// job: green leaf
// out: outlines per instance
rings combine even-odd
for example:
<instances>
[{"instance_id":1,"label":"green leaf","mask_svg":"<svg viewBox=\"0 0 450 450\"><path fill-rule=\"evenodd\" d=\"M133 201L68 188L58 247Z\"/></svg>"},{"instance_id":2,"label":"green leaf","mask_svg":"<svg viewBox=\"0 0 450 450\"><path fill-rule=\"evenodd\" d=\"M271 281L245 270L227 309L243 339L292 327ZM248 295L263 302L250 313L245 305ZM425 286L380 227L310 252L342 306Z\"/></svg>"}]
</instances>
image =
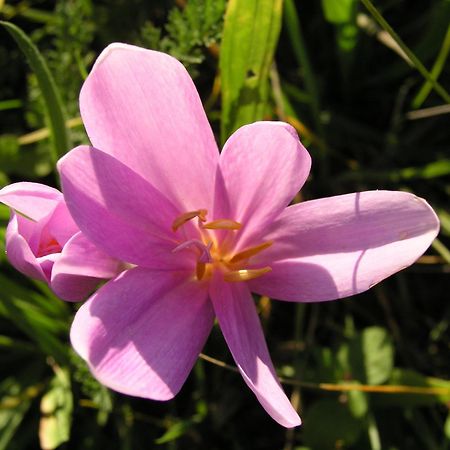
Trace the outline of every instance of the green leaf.
<instances>
[{"instance_id":1,"label":"green leaf","mask_svg":"<svg viewBox=\"0 0 450 450\"><path fill-rule=\"evenodd\" d=\"M384 383L390 376L393 368L394 348L390 337L388 333L384 328L378 327L365 328L362 333L350 341L348 358L352 377L366 384L375 385Z\"/></svg>"},{"instance_id":2,"label":"green leaf","mask_svg":"<svg viewBox=\"0 0 450 450\"><path fill-rule=\"evenodd\" d=\"M67 369L55 367L55 376L51 382L50 387L41 400L41 417L39 429L39 436L41 448L45 450L51 450L68 441L70 437L70 429L72 420L73 402L70 379Z\"/></svg>"},{"instance_id":3,"label":"green leaf","mask_svg":"<svg viewBox=\"0 0 450 450\"><path fill-rule=\"evenodd\" d=\"M450 441L450 413L448 413L444 426L444 433L446 438Z\"/></svg>"},{"instance_id":4,"label":"green leaf","mask_svg":"<svg viewBox=\"0 0 450 450\"><path fill-rule=\"evenodd\" d=\"M221 75L222 103L221 138L223 142L233 132L242 125L264 118L269 96L269 71L278 39L281 26L282 10L282 0L231 0L228 4L225 20L219 63Z\"/></svg>"},{"instance_id":5,"label":"green leaf","mask_svg":"<svg viewBox=\"0 0 450 450\"><path fill-rule=\"evenodd\" d=\"M23 370L14 376L3 379L0 384L0 450L7 450L13 447L9 444L16 433L23 420L25 415L30 407L33 399L40 393L41 388L37 381L42 374L41 370L36 364L32 363L30 365L22 366Z\"/></svg>"},{"instance_id":6,"label":"green leaf","mask_svg":"<svg viewBox=\"0 0 450 450\"><path fill-rule=\"evenodd\" d=\"M441 231L444 235L449 236L450 236L450 213L443 209L437 209L437 213L439 217L441 224Z\"/></svg>"},{"instance_id":7,"label":"green leaf","mask_svg":"<svg viewBox=\"0 0 450 450\"><path fill-rule=\"evenodd\" d=\"M356 391L350 391L347 393L348 405L350 411L352 415L356 418L362 418L366 416L369 409L369 402L367 393L354 390ZM358 382L354 384L359 384Z\"/></svg>"},{"instance_id":8,"label":"green leaf","mask_svg":"<svg viewBox=\"0 0 450 450\"><path fill-rule=\"evenodd\" d=\"M0 171L0 188L4 187L5 186L10 183L8 176L2 171Z\"/></svg>"},{"instance_id":9,"label":"green leaf","mask_svg":"<svg viewBox=\"0 0 450 450\"><path fill-rule=\"evenodd\" d=\"M354 15L354 11L356 6L356 0L322 0L322 7L326 20L331 23L336 24L343 24L352 21Z\"/></svg>"},{"instance_id":10,"label":"green leaf","mask_svg":"<svg viewBox=\"0 0 450 450\"><path fill-rule=\"evenodd\" d=\"M353 417L346 406L340 403L336 400L324 399L313 404L309 409L305 418L303 432L304 444L318 450L326 450L338 448L346 448L356 442L360 435L362 430L362 422Z\"/></svg>"},{"instance_id":11,"label":"green leaf","mask_svg":"<svg viewBox=\"0 0 450 450\"><path fill-rule=\"evenodd\" d=\"M187 432L193 425L193 422L190 420L184 420L182 421L176 422L168 428L168 430L159 438L155 440L155 444L163 444L177 439Z\"/></svg>"},{"instance_id":12,"label":"green leaf","mask_svg":"<svg viewBox=\"0 0 450 450\"><path fill-rule=\"evenodd\" d=\"M60 95L53 78L43 57L37 48L27 35L18 27L10 22L0 21L0 23L12 36L26 57L38 81L39 86L45 102L48 124L50 129L53 146L51 156L54 163L70 149L68 135L65 120L65 116Z\"/></svg>"},{"instance_id":13,"label":"green leaf","mask_svg":"<svg viewBox=\"0 0 450 450\"><path fill-rule=\"evenodd\" d=\"M346 85L346 80L349 80L350 70L354 61L354 51L357 45L359 32L356 20L356 16L358 3L357 0L322 0L322 8L326 20L334 25L335 29L335 36L338 52L340 65L346 91L350 87Z\"/></svg>"}]
</instances>

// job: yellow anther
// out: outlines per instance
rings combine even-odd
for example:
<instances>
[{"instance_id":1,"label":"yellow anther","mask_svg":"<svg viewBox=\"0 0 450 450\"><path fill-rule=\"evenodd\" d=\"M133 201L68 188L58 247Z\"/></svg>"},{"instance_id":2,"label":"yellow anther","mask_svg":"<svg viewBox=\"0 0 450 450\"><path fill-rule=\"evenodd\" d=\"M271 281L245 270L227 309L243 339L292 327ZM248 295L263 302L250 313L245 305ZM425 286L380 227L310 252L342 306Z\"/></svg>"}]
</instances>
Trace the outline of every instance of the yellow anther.
<instances>
[{"instance_id":1,"label":"yellow anther","mask_svg":"<svg viewBox=\"0 0 450 450\"><path fill-rule=\"evenodd\" d=\"M246 249L234 255L229 261L230 265L231 264L244 260L246 260L256 255L262 251L270 247L273 243L273 241L267 241L255 246Z\"/></svg>"},{"instance_id":2,"label":"yellow anther","mask_svg":"<svg viewBox=\"0 0 450 450\"><path fill-rule=\"evenodd\" d=\"M197 280L202 280L205 274L206 270L206 264L202 262L197 262L196 268L196 272Z\"/></svg>"},{"instance_id":3,"label":"yellow anther","mask_svg":"<svg viewBox=\"0 0 450 450\"><path fill-rule=\"evenodd\" d=\"M242 224L238 222L232 220L226 219L219 219L206 223L201 226L206 229L216 229L235 230L239 230L242 226Z\"/></svg>"},{"instance_id":4,"label":"yellow anther","mask_svg":"<svg viewBox=\"0 0 450 450\"><path fill-rule=\"evenodd\" d=\"M172 229L173 231L177 231L181 226L190 220L195 219L193 218L198 217L200 222L206 222L207 209L201 209L193 211L184 213L177 217L172 224Z\"/></svg>"},{"instance_id":5,"label":"yellow anther","mask_svg":"<svg viewBox=\"0 0 450 450\"><path fill-rule=\"evenodd\" d=\"M258 269L248 269L233 271L228 272L224 274L224 280L228 282L239 282L246 281L257 278L273 270L268 266Z\"/></svg>"}]
</instances>

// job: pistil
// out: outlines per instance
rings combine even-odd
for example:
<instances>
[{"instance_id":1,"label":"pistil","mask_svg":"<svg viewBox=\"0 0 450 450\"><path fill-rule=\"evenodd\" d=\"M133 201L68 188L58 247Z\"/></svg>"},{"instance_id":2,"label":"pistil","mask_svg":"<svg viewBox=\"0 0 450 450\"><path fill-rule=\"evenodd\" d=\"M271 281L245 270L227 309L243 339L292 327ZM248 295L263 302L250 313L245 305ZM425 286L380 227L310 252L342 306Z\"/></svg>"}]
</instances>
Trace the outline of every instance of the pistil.
<instances>
[{"instance_id":1,"label":"pistil","mask_svg":"<svg viewBox=\"0 0 450 450\"><path fill-rule=\"evenodd\" d=\"M198 281L207 280L211 277L213 271L220 270L223 274L223 279L228 282L237 282L248 281L262 276L272 269L268 266L260 268L245 269L249 259L255 256L272 245L273 241L268 241L245 249L233 255L230 246L225 245L224 242L217 242L213 232L212 236L207 230L238 231L243 226L239 222L229 219L218 219L206 222L207 209L198 209L198 210L187 212L182 214L175 219L172 225L174 233L184 224L193 219L198 218L198 230L200 233L200 239L189 239L175 247L172 251L175 253L186 249L195 250L197 254L195 270L195 276Z\"/></svg>"},{"instance_id":2,"label":"pistil","mask_svg":"<svg viewBox=\"0 0 450 450\"><path fill-rule=\"evenodd\" d=\"M202 263L209 263L213 261L210 251L212 246L212 242L210 242L206 245L198 239L193 239L186 241L176 247L172 251L174 254L182 250L194 248L200 251L200 255L198 261Z\"/></svg>"}]
</instances>

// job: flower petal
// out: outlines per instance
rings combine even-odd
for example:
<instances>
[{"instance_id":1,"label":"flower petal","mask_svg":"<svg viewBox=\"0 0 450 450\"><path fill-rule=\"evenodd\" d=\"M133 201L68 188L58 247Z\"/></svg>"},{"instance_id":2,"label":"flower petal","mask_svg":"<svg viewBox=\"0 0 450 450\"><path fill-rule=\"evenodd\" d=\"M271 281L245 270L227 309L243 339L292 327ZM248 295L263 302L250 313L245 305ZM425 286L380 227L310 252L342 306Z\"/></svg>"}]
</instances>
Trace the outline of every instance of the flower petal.
<instances>
[{"instance_id":1,"label":"flower petal","mask_svg":"<svg viewBox=\"0 0 450 450\"><path fill-rule=\"evenodd\" d=\"M221 280L219 273L213 280L210 287L210 295L222 332L245 382L255 394L261 404L273 419L285 427L293 427L301 424L300 418L288 400L278 380L270 358L256 310L250 293L245 283L227 283Z\"/></svg>"},{"instance_id":2,"label":"flower petal","mask_svg":"<svg viewBox=\"0 0 450 450\"><path fill-rule=\"evenodd\" d=\"M47 282L49 282L45 274L30 247L26 239L20 231L21 225L26 229L25 234L31 234L32 232L29 225L34 223L27 219L11 211L11 216L6 233L6 251L8 259L15 268L22 273L32 278Z\"/></svg>"},{"instance_id":3,"label":"flower petal","mask_svg":"<svg viewBox=\"0 0 450 450\"><path fill-rule=\"evenodd\" d=\"M273 224L265 239L271 240L275 243L253 260L255 264L269 264L273 270L263 277L251 281L250 286L253 291L279 299L291 301L322 301L345 297L364 291L396 272L410 265L425 252L439 231L439 222L434 212L424 200L406 192L368 191L310 201L289 207Z\"/></svg>"},{"instance_id":4,"label":"flower petal","mask_svg":"<svg viewBox=\"0 0 450 450\"><path fill-rule=\"evenodd\" d=\"M63 157L58 164L67 205L76 222L87 238L109 255L126 262L156 268L172 268L183 266L186 258L172 253L172 249L178 245L170 226L179 213L161 193L135 172L113 157L92 147L80 146Z\"/></svg>"},{"instance_id":5,"label":"flower petal","mask_svg":"<svg viewBox=\"0 0 450 450\"><path fill-rule=\"evenodd\" d=\"M198 283L191 283L169 272L159 272L136 268L125 272L106 284L83 305L76 314L71 331L72 344L81 357L87 361L95 377L105 385L121 393L158 400L169 400L179 391L197 358L213 325L213 311L207 296L207 290Z\"/></svg>"},{"instance_id":6,"label":"flower petal","mask_svg":"<svg viewBox=\"0 0 450 450\"><path fill-rule=\"evenodd\" d=\"M300 142L294 129L289 125L282 122L258 122L242 127L231 136L226 143L220 158L220 168L228 195L227 202L229 202L231 218L243 224L240 234L240 248L245 244L245 239L252 235L260 235L266 228L287 206L304 183L309 173L311 162L310 156ZM216 181L216 188L222 184ZM223 209L219 204L217 209Z\"/></svg>"},{"instance_id":7,"label":"flower petal","mask_svg":"<svg viewBox=\"0 0 450 450\"><path fill-rule=\"evenodd\" d=\"M195 87L184 66L175 59L166 54L123 44L111 44L102 53L97 60L81 91L80 98L81 115L92 144L103 151L111 154L148 180L158 189L163 192L180 208L185 208L183 212L203 208L210 208L212 201L212 188L218 157L218 152L214 137Z\"/></svg>"},{"instance_id":8,"label":"flower petal","mask_svg":"<svg viewBox=\"0 0 450 450\"><path fill-rule=\"evenodd\" d=\"M46 226L46 230L61 246L65 245L68 240L75 234L79 232L79 228L75 223L71 215L63 198L62 198L60 202L58 203L50 217Z\"/></svg>"},{"instance_id":9,"label":"flower petal","mask_svg":"<svg viewBox=\"0 0 450 450\"><path fill-rule=\"evenodd\" d=\"M102 279L109 279L115 277L121 270L121 265L119 261L112 258L100 250L92 243L80 232L71 238L63 248L61 253L53 266L51 280L51 287L58 296L67 301L77 301L85 299L95 288Z\"/></svg>"},{"instance_id":10,"label":"flower petal","mask_svg":"<svg viewBox=\"0 0 450 450\"><path fill-rule=\"evenodd\" d=\"M54 253L36 258L37 261L45 275L47 283L48 283L51 278L52 270L55 262L58 258L59 257L59 253Z\"/></svg>"},{"instance_id":11,"label":"flower petal","mask_svg":"<svg viewBox=\"0 0 450 450\"><path fill-rule=\"evenodd\" d=\"M55 189L45 185L37 183L25 182L20 182L6 186L0 190L0 201L13 209L35 221L39 221L49 215L63 198L61 192Z\"/></svg>"}]
</instances>

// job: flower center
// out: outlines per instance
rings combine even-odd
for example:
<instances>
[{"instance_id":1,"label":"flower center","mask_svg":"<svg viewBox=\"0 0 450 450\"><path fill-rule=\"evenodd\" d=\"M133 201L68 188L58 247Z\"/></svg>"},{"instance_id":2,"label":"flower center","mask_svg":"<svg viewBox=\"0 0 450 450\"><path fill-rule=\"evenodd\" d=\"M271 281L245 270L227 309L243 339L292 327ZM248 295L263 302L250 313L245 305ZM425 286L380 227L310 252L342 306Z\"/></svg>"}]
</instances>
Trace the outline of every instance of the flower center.
<instances>
[{"instance_id":1,"label":"flower center","mask_svg":"<svg viewBox=\"0 0 450 450\"><path fill-rule=\"evenodd\" d=\"M223 274L224 281L233 282L247 281L261 276L271 271L269 266L258 268L248 268L250 259L271 246L273 242L269 241L263 242L235 253L232 245L228 244L235 239L219 239L215 234L215 230L221 230L227 233L238 233L242 226L239 222L229 219L218 219L207 222L207 210L201 209L180 214L173 222L172 229L175 233L186 223L196 218L198 219L197 227L200 234L199 238L187 239L172 250L174 253L188 249L197 253L195 276L198 281L209 279L214 270L220 270Z\"/></svg>"},{"instance_id":2,"label":"flower center","mask_svg":"<svg viewBox=\"0 0 450 450\"><path fill-rule=\"evenodd\" d=\"M47 240L39 242L39 246L36 257L41 257L49 255L49 254L58 253L62 251L62 249L61 245L57 242L55 238L51 237Z\"/></svg>"}]
</instances>

